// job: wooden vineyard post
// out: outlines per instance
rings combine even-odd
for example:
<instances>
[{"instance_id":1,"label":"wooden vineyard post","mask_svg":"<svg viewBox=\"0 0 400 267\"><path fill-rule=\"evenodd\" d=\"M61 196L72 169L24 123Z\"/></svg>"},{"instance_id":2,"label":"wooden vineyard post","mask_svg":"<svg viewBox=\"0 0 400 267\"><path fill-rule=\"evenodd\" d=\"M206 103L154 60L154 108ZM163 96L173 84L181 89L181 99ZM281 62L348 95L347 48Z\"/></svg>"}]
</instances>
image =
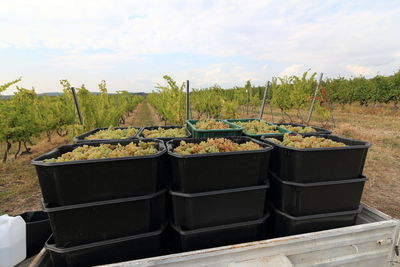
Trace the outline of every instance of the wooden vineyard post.
<instances>
[{"instance_id":1,"label":"wooden vineyard post","mask_svg":"<svg viewBox=\"0 0 400 267\"><path fill-rule=\"evenodd\" d=\"M263 99L261 108L260 113L260 119L261 121L263 116L265 105L265 104L268 92L269 86L270 86L270 82L268 81L267 80L267 84L264 91Z\"/></svg>"},{"instance_id":2,"label":"wooden vineyard post","mask_svg":"<svg viewBox=\"0 0 400 267\"><path fill-rule=\"evenodd\" d=\"M307 119L306 123L308 124L311 119L312 114L314 109L314 106L317 94L322 80L323 74L324 73L321 73L319 79L316 89L315 89L311 105Z\"/></svg>"},{"instance_id":3,"label":"wooden vineyard post","mask_svg":"<svg viewBox=\"0 0 400 267\"><path fill-rule=\"evenodd\" d=\"M189 90L190 92L189 85L189 80L187 80L186 83L186 120L189 120L190 118L190 94Z\"/></svg>"},{"instance_id":4,"label":"wooden vineyard post","mask_svg":"<svg viewBox=\"0 0 400 267\"><path fill-rule=\"evenodd\" d=\"M84 125L84 121L81 113L78 101L76 94L75 89L74 87L71 87L72 94L74 99L74 102L78 115L81 125Z\"/></svg>"}]
</instances>

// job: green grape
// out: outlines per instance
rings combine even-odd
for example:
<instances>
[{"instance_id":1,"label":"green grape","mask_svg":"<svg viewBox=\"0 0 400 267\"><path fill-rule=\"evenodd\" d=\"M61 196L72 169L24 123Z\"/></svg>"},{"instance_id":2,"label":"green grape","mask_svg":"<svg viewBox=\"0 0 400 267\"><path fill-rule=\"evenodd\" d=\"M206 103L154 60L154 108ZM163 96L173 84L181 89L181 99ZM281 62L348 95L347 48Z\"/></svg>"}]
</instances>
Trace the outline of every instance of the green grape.
<instances>
[{"instance_id":1,"label":"green grape","mask_svg":"<svg viewBox=\"0 0 400 267\"><path fill-rule=\"evenodd\" d=\"M149 138L168 137L186 137L187 135L186 129L184 127L180 128L175 128L165 129L160 127L157 129L152 130L144 129L143 132L144 133L142 133L145 138Z\"/></svg>"},{"instance_id":2,"label":"green grape","mask_svg":"<svg viewBox=\"0 0 400 267\"><path fill-rule=\"evenodd\" d=\"M137 133L137 129L132 127L128 127L127 129L115 129L111 126L107 129L98 131L95 133L86 137L85 140L100 140L109 139L107 140L114 139L123 139L127 138L132 137Z\"/></svg>"},{"instance_id":3,"label":"green grape","mask_svg":"<svg viewBox=\"0 0 400 267\"><path fill-rule=\"evenodd\" d=\"M227 152L240 151L261 150L262 148L261 146L251 141L245 143L239 144L232 141L228 139L222 138L217 138L211 139L211 138L206 141L202 141L199 143L188 143L184 141L180 142L179 146L174 149L174 152L183 155L197 154L216 153Z\"/></svg>"},{"instance_id":4,"label":"green grape","mask_svg":"<svg viewBox=\"0 0 400 267\"><path fill-rule=\"evenodd\" d=\"M301 126L283 125L279 125L279 127L283 128L289 131L299 133L312 133L317 131L313 128L308 126L303 127Z\"/></svg>"},{"instance_id":5,"label":"green grape","mask_svg":"<svg viewBox=\"0 0 400 267\"><path fill-rule=\"evenodd\" d=\"M268 140L285 146L299 148L299 149L310 148L321 148L338 147L342 147L347 146L347 145L341 142L337 142L327 138L319 137L316 136L304 137L300 135L294 135L284 134L283 140L281 141L278 140L274 138L269 138Z\"/></svg>"},{"instance_id":6,"label":"green grape","mask_svg":"<svg viewBox=\"0 0 400 267\"><path fill-rule=\"evenodd\" d=\"M214 119L207 119L205 120L199 120L195 125L196 128L202 130L223 129L229 129L230 127L229 125L221 121L218 121Z\"/></svg>"},{"instance_id":7,"label":"green grape","mask_svg":"<svg viewBox=\"0 0 400 267\"><path fill-rule=\"evenodd\" d=\"M149 155L155 154L159 151L155 146L155 142L143 142L141 141L137 144L132 142L124 146L120 144L115 145L107 144L101 144L98 146L86 145L80 146L76 148L70 152L65 153L58 157L44 160L44 162L65 162L70 161L85 160L106 158L110 158L127 157Z\"/></svg>"},{"instance_id":8,"label":"green grape","mask_svg":"<svg viewBox=\"0 0 400 267\"><path fill-rule=\"evenodd\" d=\"M233 122L236 124L244 128L244 132L248 134L257 134L276 133L280 133L276 125L271 125L263 121L257 120L252 120L254 121L244 122Z\"/></svg>"}]
</instances>

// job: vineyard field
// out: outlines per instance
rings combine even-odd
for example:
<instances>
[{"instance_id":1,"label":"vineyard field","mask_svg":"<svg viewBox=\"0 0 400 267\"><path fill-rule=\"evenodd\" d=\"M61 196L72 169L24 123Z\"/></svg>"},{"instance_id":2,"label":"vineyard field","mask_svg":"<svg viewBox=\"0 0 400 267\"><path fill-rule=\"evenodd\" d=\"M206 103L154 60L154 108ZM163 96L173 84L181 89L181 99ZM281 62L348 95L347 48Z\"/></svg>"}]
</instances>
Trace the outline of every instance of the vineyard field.
<instances>
[{"instance_id":1,"label":"vineyard field","mask_svg":"<svg viewBox=\"0 0 400 267\"><path fill-rule=\"evenodd\" d=\"M121 91L114 95L108 94L105 81L102 81L99 85L100 94L92 94L83 85L76 90L76 95L80 108L80 113L83 120L78 119L77 112L74 105L74 98L71 87L67 79L60 82L63 87L64 94L57 96L38 96L34 89L31 90L23 88L17 86L17 91L12 98L0 100L0 143L5 145L5 149L3 153L3 162L7 162L8 157L13 145L17 145L18 149L14 154L15 158L25 153L30 153L32 139L45 133L50 143L54 132L59 136L65 136L72 137L95 128L112 126L125 122L125 116L139 103L143 100L143 96L133 96L126 91ZM19 79L5 84L0 87L0 93L9 87L21 81Z\"/></svg>"},{"instance_id":2,"label":"vineyard field","mask_svg":"<svg viewBox=\"0 0 400 267\"><path fill-rule=\"evenodd\" d=\"M366 185L363 201L372 206L400 219L400 209L398 205L400 197L397 193L400 189L397 179L400 175L400 139L397 133L400 131L399 111L393 111L391 105L380 105L373 109L354 104L352 105L336 105L332 113L336 120L336 128L331 130L336 134L370 141L374 145L370 148L366 164L365 173L369 179ZM15 160L12 158L8 164L0 164L0 184L1 188L0 201L0 212L5 212L11 214L17 214L27 210L40 208L40 202L41 194L34 168L29 165L31 159L57 146L69 143L68 137L53 136L51 143L47 142L47 137L43 135L34 140L36 145L32 146L32 154L23 155ZM144 110L147 118L143 119L150 125L160 125L161 121L156 121L157 117L153 107L149 105L150 113L147 113L146 102L142 102L127 118L125 122L140 126L142 122L136 115ZM274 109L275 121L280 119L280 110ZM270 122L271 116L267 113L263 118ZM257 113L250 113L249 116L255 116ZM248 116L245 112L242 116Z\"/></svg>"},{"instance_id":3,"label":"vineyard field","mask_svg":"<svg viewBox=\"0 0 400 267\"><path fill-rule=\"evenodd\" d=\"M91 94L83 85L76 90L84 122L82 127L78 119L68 81L60 81L65 93L58 96L38 96L34 90L19 88L13 97L0 100L0 152L6 160L0 164L0 213L18 214L27 210L40 209L40 189L34 169L30 164L31 159L60 145L70 143L72 136L100 127L119 126L146 126L183 125L186 119L185 102L185 83L180 85L168 76L164 76L167 85L157 85L156 90L146 96L132 95L124 91L114 95L108 94L105 81L99 84L100 94ZM397 181L400 176L400 111L397 106L400 86L400 71L389 77L376 77L369 79L342 79L324 80L317 95L315 108L310 125L331 129L334 134L367 141L373 144L369 151L364 174L370 179L366 184L363 200L368 204L393 216L400 218L399 196L400 186ZM190 114L192 119L207 118L222 118L226 119L258 117L265 87L253 86L249 81L242 87L223 89L217 85L201 89L192 89L190 94L191 104ZM274 79L269 89L263 119L269 122L287 122L304 123L306 119L316 84L316 74L306 73L300 77L294 76ZM18 84L19 80L1 86L0 93L10 86ZM360 100L356 97L369 91L369 99ZM349 96L343 92L352 92L353 98L345 100Z\"/></svg>"}]
</instances>

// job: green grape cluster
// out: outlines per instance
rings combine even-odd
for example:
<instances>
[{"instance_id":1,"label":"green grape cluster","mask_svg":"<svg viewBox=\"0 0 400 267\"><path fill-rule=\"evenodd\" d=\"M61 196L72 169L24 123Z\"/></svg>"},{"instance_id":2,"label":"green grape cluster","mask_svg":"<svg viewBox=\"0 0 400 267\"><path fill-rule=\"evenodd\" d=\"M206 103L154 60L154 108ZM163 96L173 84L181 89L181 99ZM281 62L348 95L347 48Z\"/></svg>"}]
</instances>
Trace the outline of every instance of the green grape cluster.
<instances>
[{"instance_id":1,"label":"green grape cluster","mask_svg":"<svg viewBox=\"0 0 400 267\"><path fill-rule=\"evenodd\" d=\"M236 122L234 123L244 128L244 132L248 134L257 134L276 133L280 133L276 125L272 125L260 120L252 120L254 121L244 122Z\"/></svg>"},{"instance_id":2,"label":"green grape cluster","mask_svg":"<svg viewBox=\"0 0 400 267\"><path fill-rule=\"evenodd\" d=\"M116 129L111 126L109 128L104 130L100 130L93 134L86 137L85 136L85 140L102 140L121 139L125 139L131 137L132 137L136 134L138 130L137 129L132 127L128 127L127 129Z\"/></svg>"},{"instance_id":3,"label":"green grape cluster","mask_svg":"<svg viewBox=\"0 0 400 267\"><path fill-rule=\"evenodd\" d=\"M206 119L204 120L199 120L195 125L196 128L202 130L223 129L229 129L230 127L230 126L222 121L218 121L214 119Z\"/></svg>"},{"instance_id":4,"label":"green grape cluster","mask_svg":"<svg viewBox=\"0 0 400 267\"><path fill-rule=\"evenodd\" d=\"M179 146L174 149L174 152L183 155L197 154L216 153L227 152L240 151L261 150L262 148L261 146L251 141L246 142L241 144L236 143L228 139L222 138L217 138L211 139L211 138L206 141L202 141L199 143L188 143L184 141L180 142Z\"/></svg>"},{"instance_id":5,"label":"green grape cluster","mask_svg":"<svg viewBox=\"0 0 400 267\"><path fill-rule=\"evenodd\" d=\"M145 138L149 138L168 137L186 137L187 135L186 129L184 127L178 128L173 128L167 129L159 127L158 129L148 130L149 129L144 129L142 133L142 134Z\"/></svg>"},{"instance_id":6,"label":"green grape cluster","mask_svg":"<svg viewBox=\"0 0 400 267\"><path fill-rule=\"evenodd\" d=\"M140 156L156 154L158 150L155 146L155 142L143 142L141 141L137 144L132 142L124 146L120 144L115 145L107 144L101 144L98 146L84 145L76 148L70 152L65 153L58 157L44 160L46 162L64 162L81 160L85 160L107 158L129 157L134 156Z\"/></svg>"},{"instance_id":7,"label":"green grape cluster","mask_svg":"<svg viewBox=\"0 0 400 267\"><path fill-rule=\"evenodd\" d=\"M342 147L347 146L347 145L341 142L337 142L327 138L319 137L316 136L304 137L300 135L294 135L284 134L283 140L281 141L274 138L270 138L267 140L270 140L276 143L278 143L285 146L299 148L299 149L310 148L321 148L338 147Z\"/></svg>"},{"instance_id":8,"label":"green grape cluster","mask_svg":"<svg viewBox=\"0 0 400 267\"><path fill-rule=\"evenodd\" d=\"M283 125L279 125L279 127L283 128L289 131L299 133L312 133L317 131L313 128L308 126L303 127L301 126Z\"/></svg>"}]
</instances>

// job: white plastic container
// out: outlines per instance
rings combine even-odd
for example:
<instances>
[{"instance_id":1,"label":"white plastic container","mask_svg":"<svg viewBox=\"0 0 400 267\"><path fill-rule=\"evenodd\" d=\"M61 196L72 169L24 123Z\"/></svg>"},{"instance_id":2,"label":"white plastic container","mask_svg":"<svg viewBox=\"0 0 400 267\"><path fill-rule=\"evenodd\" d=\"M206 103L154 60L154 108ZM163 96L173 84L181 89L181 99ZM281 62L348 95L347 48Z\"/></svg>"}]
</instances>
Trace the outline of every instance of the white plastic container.
<instances>
[{"instance_id":1,"label":"white plastic container","mask_svg":"<svg viewBox=\"0 0 400 267\"><path fill-rule=\"evenodd\" d=\"M24 260L26 257L26 224L22 217L20 216L13 217L6 214L1 216L0 217L0 267L12 267Z\"/></svg>"}]
</instances>

